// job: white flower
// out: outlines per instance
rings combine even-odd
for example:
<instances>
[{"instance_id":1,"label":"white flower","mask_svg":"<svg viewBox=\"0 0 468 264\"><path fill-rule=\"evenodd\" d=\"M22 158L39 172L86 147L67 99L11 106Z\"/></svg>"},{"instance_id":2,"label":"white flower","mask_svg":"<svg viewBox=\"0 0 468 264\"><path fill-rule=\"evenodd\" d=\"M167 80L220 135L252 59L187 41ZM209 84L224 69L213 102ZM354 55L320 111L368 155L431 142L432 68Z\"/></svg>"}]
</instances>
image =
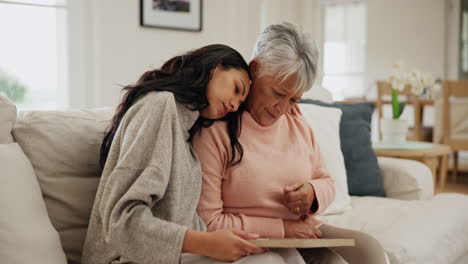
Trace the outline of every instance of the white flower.
<instances>
[{"instance_id":1,"label":"white flower","mask_svg":"<svg viewBox=\"0 0 468 264\"><path fill-rule=\"evenodd\" d=\"M424 86L427 87L431 87L433 86L435 82L435 78L430 74L429 73L425 73L422 77L422 81Z\"/></svg>"},{"instance_id":2,"label":"white flower","mask_svg":"<svg viewBox=\"0 0 468 264\"><path fill-rule=\"evenodd\" d=\"M412 86L412 93L416 95L421 95L423 93L424 89L424 85L420 82L419 81L416 85Z\"/></svg>"},{"instance_id":3,"label":"white flower","mask_svg":"<svg viewBox=\"0 0 468 264\"><path fill-rule=\"evenodd\" d=\"M409 75L410 77L408 78L408 82L411 86L412 87L419 85L420 81L413 75L411 74Z\"/></svg>"},{"instance_id":4,"label":"white flower","mask_svg":"<svg viewBox=\"0 0 468 264\"><path fill-rule=\"evenodd\" d=\"M400 80L396 80L392 83L392 87L398 91L403 91L406 85L406 83L404 81Z\"/></svg>"},{"instance_id":5,"label":"white flower","mask_svg":"<svg viewBox=\"0 0 468 264\"><path fill-rule=\"evenodd\" d=\"M394 74L395 78L399 81L404 82L406 80L406 76L404 72L402 71L396 71Z\"/></svg>"},{"instance_id":6,"label":"white flower","mask_svg":"<svg viewBox=\"0 0 468 264\"><path fill-rule=\"evenodd\" d=\"M390 83L392 88L395 89L396 89L397 85L398 87L399 81L395 79L392 79Z\"/></svg>"},{"instance_id":7,"label":"white flower","mask_svg":"<svg viewBox=\"0 0 468 264\"><path fill-rule=\"evenodd\" d=\"M410 78L416 78L414 79L420 80L422 79L422 75L421 72L418 71L418 70L414 70L412 71L408 74L412 77Z\"/></svg>"},{"instance_id":8,"label":"white flower","mask_svg":"<svg viewBox=\"0 0 468 264\"><path fill-rule=\"evenodd\" d=\"M441 84L437 83L433 75L429 73L423 73L415 69L411 71L406 71L404 68L402 63L397 63L392 66L392 74L388 80L394 90L403 91L407 85L411 85L411 92L416 95L422 95L426 91L429 95L434 92L437 92L441 90Z\"/></svg>"},{"instance_id":9,"label":"white flower","mask_svg":"<svg viewBox=\"0 0 468 264\"><path fill-rule=\"evenodd\" d=\"M433 92L437 92L441 91L441 87L442 88L440 84L441 83L436 83L432 86L432 90Z\"/></svg>"}]
</instances>

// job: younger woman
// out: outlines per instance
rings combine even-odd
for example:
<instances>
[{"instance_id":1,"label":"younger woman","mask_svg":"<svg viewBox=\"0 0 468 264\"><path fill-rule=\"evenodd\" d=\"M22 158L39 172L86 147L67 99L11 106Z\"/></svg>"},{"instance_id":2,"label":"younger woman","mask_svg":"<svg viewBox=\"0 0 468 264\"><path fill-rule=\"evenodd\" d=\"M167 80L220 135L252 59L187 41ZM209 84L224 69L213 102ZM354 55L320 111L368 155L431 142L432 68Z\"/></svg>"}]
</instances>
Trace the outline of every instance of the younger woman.
<instances>
[{"instance_id":1,"label":"younger woman","mask_svg":"<svg viewBox=\"0 0 468 264\"><path fill-rule=\"evenodd\" d=\"M190 145L193 134L216 119L225 118L229 121L229 132L234 147L237 141L237 118L235 113L249 92L250 82L247 64L238 52L224 45L210 45L168 60L160 69L144 73L136 85L124 87L126 92L113 118L111 125L104 138L101 149L101 163L103 171L92 212L84 248L82 264L127 263L151 264L184 262L183 253L191 253L221 260L232 261L253 253L262 253L263 249L257 247L246 241L257 236L243 232L223 230L205 233L206 226L196 213L201 189L201 172L199 160Z\"/></svg>"}]
</instances>

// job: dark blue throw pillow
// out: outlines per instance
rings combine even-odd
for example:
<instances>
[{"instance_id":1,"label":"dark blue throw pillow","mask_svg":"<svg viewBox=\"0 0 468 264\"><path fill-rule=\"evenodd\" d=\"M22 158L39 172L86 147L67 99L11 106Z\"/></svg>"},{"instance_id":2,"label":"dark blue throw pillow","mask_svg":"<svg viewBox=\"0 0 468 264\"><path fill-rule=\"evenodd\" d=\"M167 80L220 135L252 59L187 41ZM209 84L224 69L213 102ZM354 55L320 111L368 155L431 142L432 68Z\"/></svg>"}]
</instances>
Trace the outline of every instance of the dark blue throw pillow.
<instances>
[{"instance_id":1,"label":"dark blue throw pillow","mask_svg":"<svg viewBox=\"0 0 468 264\"><path fill-rule=\"evenodd\" d=\"M377 159L372 147L371 136L371 121L374 108L374 104L369 102L348 104L344 103L334 103L330 104L315 100L307 99L303 99L299 103L314 104L327 107L334 107L342 110L342 114L340 124L340 134L341 148L344 158L347 176L348 189L350 195L361 196L379 196L384 197L385 195L381 174Z\"/></svg>"}]
</instances>

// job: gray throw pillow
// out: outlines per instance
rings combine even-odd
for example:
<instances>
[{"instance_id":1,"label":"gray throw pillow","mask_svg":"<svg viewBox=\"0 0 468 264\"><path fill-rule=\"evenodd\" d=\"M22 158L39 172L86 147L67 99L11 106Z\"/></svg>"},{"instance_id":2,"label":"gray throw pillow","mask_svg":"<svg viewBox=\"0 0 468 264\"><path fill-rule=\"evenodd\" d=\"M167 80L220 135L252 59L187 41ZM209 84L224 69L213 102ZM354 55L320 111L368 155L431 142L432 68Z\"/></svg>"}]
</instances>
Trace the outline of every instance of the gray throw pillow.
<instances>
[{"instance_id":1,"label":"gray throw pillow","mask_svg":"<svg viewBox=\"0 0 468 264\"><path fill-rule=\"evenodd\" d=\"M333 103L331 104L309 99L303 99L299 103L314 104L322 106L338 108L342 110L342 114L340 124L340 133L341 149L344 157L347 176L348 190L350 195L359 196L377 196L384 197L385 195L381 174L377 159L372 147L371 136L371 121L374 108L374 104L369 102L348 104Z\"/></svg>"}]
</instances>

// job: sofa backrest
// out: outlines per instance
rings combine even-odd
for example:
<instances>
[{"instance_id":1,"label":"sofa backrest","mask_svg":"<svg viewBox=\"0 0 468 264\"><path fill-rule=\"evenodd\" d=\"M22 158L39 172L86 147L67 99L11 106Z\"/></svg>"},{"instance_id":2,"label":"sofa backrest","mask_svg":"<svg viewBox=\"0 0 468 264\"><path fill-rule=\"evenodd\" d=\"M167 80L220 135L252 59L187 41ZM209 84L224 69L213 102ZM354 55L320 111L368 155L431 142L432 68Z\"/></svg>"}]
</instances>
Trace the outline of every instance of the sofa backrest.
<instances>
[{"instance_id":1,"label":"sofa backrest","mask_svg":"<svg viewBox=\"0 0 468 264\"><path fill-rule=\"evenodd\" d=\"M13 137L12 139L11 131L16 121L17 116L16 107L15 105L6 98L0 95L0 144L7 144L13 142Z\"/></svg>"},{"instance_id":2,"label":"sofa backrest","mask_svg":"<svg viewBox=\"0 0 468 264\"><path fill-rule=\"evenodd\" d=\"M31 162L39 182L50 219L54 227L59 233L61 242L69 263L81 263L82 248L85 239L90 216L101 173L99 166L99 155L100 147L105 130L108 126L115 110L113 107L87 110L39 111L27 111L19 112L17 121L12 132L14 139L21 147ZM331 93L319 87L311 90L307 97L321 100L326 102L331 101Z\"/></svg>"},{"instance_id":3,"label":"sofa backrest","mask_svg":"<svg viewBox=\"0 0 468 264\"><path fill-rule=\"evenodd\" d=\"M98 186L101 171L99 165L99 153L103 135L114 113L114 109L104 108L105 109L83 110L49 111L27 111L19 113L17 122L12 131L14 139L21 147L31 162L39 182L51 222L60 235L61 242L69 263L80 263L82 249L93 204L94 198Z\"/></svg>"}]
</instances>

